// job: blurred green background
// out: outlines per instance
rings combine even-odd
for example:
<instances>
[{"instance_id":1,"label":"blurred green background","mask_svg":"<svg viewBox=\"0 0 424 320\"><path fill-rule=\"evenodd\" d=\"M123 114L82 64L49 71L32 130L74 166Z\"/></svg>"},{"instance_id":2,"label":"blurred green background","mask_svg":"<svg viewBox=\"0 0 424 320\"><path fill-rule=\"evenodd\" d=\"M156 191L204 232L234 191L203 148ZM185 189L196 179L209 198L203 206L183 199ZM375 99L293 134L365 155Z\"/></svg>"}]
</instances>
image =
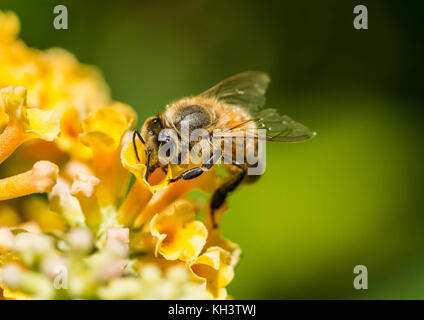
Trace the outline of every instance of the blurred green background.
<instances>
[{"instance_id":1,"label":"blurred green background","mask_svg":"<svg viewBox=\"0 0 424 320\"><path fill-rule=\"evenodd\" d=\"M228 76L246 70L262 70L268 72L273 80L267 95L267 104L306 124L318 133L316 139L300 144L267 144L267 172L257 184L241 188L229 198L230 208L222 222L223 233L243 247L243 257L229 290L236 299L356 298L424 298L424 270L423 153L421 133L422 122L423 46L422 14L424 10L423 2L401 1L253 1L206 1L202 0L184 1L47 1L0 0L0 8L13 10L19 15L22 25L21 36L29 46L42 49L54 46L64 47L74 53L80 61L99 66L111 88L113 98L129 104L139 112L140 122L162 108L171 100L187 95L199 93ZM369 273L369 290L356 291L353 287L353 267L360 264L367 265ZM353 7L358 4L366 4L369 12L369 30L353 29ZM69 12L69 30L53 29L53 7L65 3Z\"/></svg>"}]
</instances>

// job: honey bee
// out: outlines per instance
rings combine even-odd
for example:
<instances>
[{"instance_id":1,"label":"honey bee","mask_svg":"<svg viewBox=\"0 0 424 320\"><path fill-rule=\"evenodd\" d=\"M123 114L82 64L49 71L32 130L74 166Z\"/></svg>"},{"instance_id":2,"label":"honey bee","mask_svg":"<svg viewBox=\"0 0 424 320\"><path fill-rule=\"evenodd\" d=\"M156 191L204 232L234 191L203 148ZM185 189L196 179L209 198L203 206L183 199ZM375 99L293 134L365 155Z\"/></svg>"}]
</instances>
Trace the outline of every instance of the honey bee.
<instances>
[{"instance_id":1,"label":"honey bee","mask_svg":"<svg viewBox=\"0 0 424 320\"><path fill-rule=\"evenodd\" d=\"M153 117L148 118L143 125L141 131L135 130L133 136L133 142L136 158L140 161L136 145L137 137L143 143L146 156L146 179L155 169L161 168L166 172L166 166L159 161L159 149L165 143L169 142L170 137L162 132L166 129L173 129L181 140L181 127L183 122L188 124L190 131L197 129L206 129L210 134L210 144L214 146L212 153L208 159L198 166L183 171L180 175L170 180L171 183L181 179L187 180L196 178L226 157L230 159L230 162L226 161L230 177L213 194L210 203L210 211L213 219L213 213L222 206L228 194L233 191L243 182L253 182L260 176L246 174L251 164L247 163L237 163L234 156L235 150L232 150L232 154L225 153L222 149L222 145L216 146L214 133L216 129L228 136L244 136L255 140L251 147L256 147L260 138L257 133L258 129L265 129L265 135L264 140L276 142L297 142L307 140L316 134L302 124L293 120L285 115L281 115L274 109L264 109L265 93L270 81L269 75L262 72L251 71L237 74L224 80L201 94L193 97L182 98L167 105L165 111ZM244 152L249 148L246 143ZM238 145L233 143L234 149Z\"/></svg>"}]
</instances>

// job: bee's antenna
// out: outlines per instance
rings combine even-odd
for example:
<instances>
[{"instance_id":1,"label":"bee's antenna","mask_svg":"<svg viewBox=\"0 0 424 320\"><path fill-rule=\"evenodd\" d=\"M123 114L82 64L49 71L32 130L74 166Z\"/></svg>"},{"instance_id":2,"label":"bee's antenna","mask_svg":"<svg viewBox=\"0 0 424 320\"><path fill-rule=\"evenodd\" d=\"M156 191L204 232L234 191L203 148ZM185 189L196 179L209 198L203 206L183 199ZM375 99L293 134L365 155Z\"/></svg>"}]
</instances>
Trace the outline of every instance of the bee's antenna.
<instances>
[{"instance_id":1,"label":"bee's antenna","mask_svg":"<svg viewBox=\"0 0 424 320\"><path fill-rule=\"evenodd\" d=\"M136 142L136 138L138 137L143 144L144 146L145 142L140 133L137 129L136 129L133 134L133 145L136 157L139 163L140 161L140 159L138 153Z\"/></svg>"}]
</instances>

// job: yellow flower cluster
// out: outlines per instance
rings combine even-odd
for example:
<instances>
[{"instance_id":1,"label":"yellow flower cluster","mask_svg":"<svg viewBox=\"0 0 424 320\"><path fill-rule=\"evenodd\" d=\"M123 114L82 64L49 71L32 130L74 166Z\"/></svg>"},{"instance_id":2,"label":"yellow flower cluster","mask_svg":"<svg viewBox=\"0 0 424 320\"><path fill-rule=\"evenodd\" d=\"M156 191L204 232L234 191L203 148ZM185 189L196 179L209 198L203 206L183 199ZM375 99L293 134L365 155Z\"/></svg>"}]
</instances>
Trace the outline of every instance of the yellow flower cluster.
<instances>
[{"instance_id":1,"label":"yellow flower cluster","mask_svg":"<svg viewBox=\"0 0 424 320\"><path fill-rule=\"evenodd\" d=\"M219 229L214 228L207 208L204 219L199 219L199 212L208 207L205 203L188 199L187 195L191 190L198 189L212 193L222 182L214 168L196 179L168 184L169 178L177 175L184 169L177 166L170 167L167 175L158 169L145 181L145 159L137 161L132 144L132 130L136 122L136 113L128 105L110 101L108 89L99 73L91 67L82 65L68 52L58 49L40 51L29 48L18 38L19 21L14 13L0 11L0 174L0 292L0 298L77 299L227 299L226 286L232 281L240 253L239 247L220 235ZM142 144L137 141L140 155L144 154ZM218 223L225 208L216 213Z\"/></svg>"}]
</instances>

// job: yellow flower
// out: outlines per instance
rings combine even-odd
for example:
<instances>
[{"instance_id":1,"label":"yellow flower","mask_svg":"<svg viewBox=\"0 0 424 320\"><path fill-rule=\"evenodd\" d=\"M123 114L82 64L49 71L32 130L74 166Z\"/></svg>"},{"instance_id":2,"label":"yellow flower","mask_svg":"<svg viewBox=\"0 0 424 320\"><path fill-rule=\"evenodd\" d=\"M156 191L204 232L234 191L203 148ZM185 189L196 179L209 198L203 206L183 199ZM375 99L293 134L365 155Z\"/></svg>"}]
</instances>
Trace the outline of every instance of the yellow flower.
<instances>
[{"instance_id":1,"label":"yellow flower","mask_svg":"<svg viewBox=\"0 0 424 320\"><path fill-rule=\"evenodd\" d=\"M187 200L180 200L171 205L168 209L154 216L150 223L150 229L152 236L156 239L155 254L159 253L168 260L174 260L179 259L183 261L188 261L197 257L201 251L206 242L207 236L207 230L203 223L195 220L196 214L192 205Z\"/></svg>"},{"instance_id":2,"label":"yellow flower","mask_svg":"<svg viewBox=\"0 0 424 320\"><path fill-rule=\"evenodd\" d=\"M72 125L71 118L83 119L91 112L110 103L109 90L99 71L94 67L80 64L74 56L63 49L55 48L42 51L29 48L17 37L20 25L17 17L13 12L0 12L0 89L10 85L28 87L28 105L45 110L55 110L59 116L64 135L55 141L61 150L71 153L74 158L87 159L90 155L88 148L83 148L77 136L73 135L75 129ZM0 113L0 130L7 121L4 113ZM73 123L79 125L80 119Z\"/></svg>"},{"instance_id":3,"label":"yellow flower","mask_svg":"<svg viewBox=\"0 0 424 320\"><path fill-rule=\"evenodd\" d=\"M55 110L46 111L35 108L27 108L26 101L27 92L25 88L21 87L14 87L10 86L0 90L0 105L1 111L7 114L9 120L7 125L0 136L0 163L4 161L18 147L24 142L33 138L39 138L48 141L54 140L59 133L59 119Z\"/></svg>"},{"instance_id":4,"label":"yellow flower","mask_svg":"<svg viewBox=\"0 0 424 320\"><path fill-rule=\"evenodd\" d=\"M79 136L82 132L80 115L77 109L73 108L69 108L63 112L60 122L60 132L61 132L56 141L57 144L60 149L61 150L70 154L71 158L75 159L88 160L92 158L92 152L90 148L85 145L80 141Z\"/></svg>"},{"instance_id":5,"label":"yellow flower","mask_svg":"<svg viewBox=\"0 0 424 320\"><path fill-rule=\"evenodd\" d=\"M81 134L81 140L88 145L95 148L105 148L116 149L121 141L122 136L128 128L132 126L135 120L135 114L131 111L129 107L121 104L116 104L109 107L102 108L90 114L88 117L83 120L82 124L83 134Z\"/></svg>"},{"instance_id":6,"label":"yellow flower","mask_svg":"<svg viewBox=\"0 0 424 320\"><path fill-rule=\"evenodd\" d=\"M211 194L224 182L214 167L195 179L170 183L170 179L188 168L170 164L166 175L160 168L145 179L146 162L143 144L137 139L136 143L141 160L136 159L133 147L132 132L137 116L132 108L119 102L111 103L108 89L99 72L93 67L81 65L74 56L61 49L41 51L29 48L18 38L19 22L14 14L0 12L0 89L0 125L0 172L4 178L0 179L0 299L194 299L227 298L226 287L232 278L241 253L238 245L222 237L218 229L214 228L208 211L204 221L198 221L197 213L202 205L186 199L186 194L195 188ZM66 270L65 288L57 287L55 270ZM218 222L226 208L222 208L215 214ZM47 197L38 195L47 192Z\"/></svg>"},{"instance_id":7,"label":"yellow flower","mask_svg":"<svg viewBox=\"0 0 424 320\"><path fill-rule=\"evenodd\" d=\"M102 206L115 205L123 197L126 190L121 187L128 183L130 176L127 170L122 167L120 160L120 150L117 148L120 147L121 140L126 131L132 126L135 120L135 114L128 106L121 104L115 104L111 106L102 108L90 114L82 123L82 128L83 132L80 136L81 141L85 144L90 147L93 153L93 166L96 177L100 179L98 187L99 201Z\"/></svg>"},{"instance_id":8,"label":"yellow flower","mask_svg":"<svg viewBox=\"0 0 424 320\"><path fill-rule=\"evenodd\" d=\"M172 172L168 171L168 176L165 176L160 170L156 170L149 179L150 188L154 193L150 200L138 214L133 223L133 228L138 228L149 222L155 214L162 211L167 208L169 204L183 197L192 190L199 189L209 193L211 193L217 189L222 182L221 178L217 176L217 168L213 167L211 169L195 179L189 180L180 180L169 185L169 177L174 176ZM154 184L152 188L152 183Z\"/></svg>"},{"instance_id":9,"label":"yellow flower","mask_svg":"<svg viewBox=\"0 0 424 320\"><path fill-rule=\"evenodd\" d=\"M93 229L97 229L101 221L101 210L99 205L97 196L96 191L96 186L99 184L100 180L93 176L84 174L80 174L75 177L70 193L78 199L83 213L85 218L85 224Z\"/></svg>"},{"instance_id":10,"label":"yellow flower","mask_svg":"<svg viewBox=\"0 0 424 320\"><path fill-rule=\"evenodd\" d=\"M190 264L190 269L197 279L199 279L215 299L227 299L227 292L225 288L232 280L234 276L234 269L231 263L231 257L230 253L219 247L210 247L200 256Z\"/></svg>"}]
</instances>

